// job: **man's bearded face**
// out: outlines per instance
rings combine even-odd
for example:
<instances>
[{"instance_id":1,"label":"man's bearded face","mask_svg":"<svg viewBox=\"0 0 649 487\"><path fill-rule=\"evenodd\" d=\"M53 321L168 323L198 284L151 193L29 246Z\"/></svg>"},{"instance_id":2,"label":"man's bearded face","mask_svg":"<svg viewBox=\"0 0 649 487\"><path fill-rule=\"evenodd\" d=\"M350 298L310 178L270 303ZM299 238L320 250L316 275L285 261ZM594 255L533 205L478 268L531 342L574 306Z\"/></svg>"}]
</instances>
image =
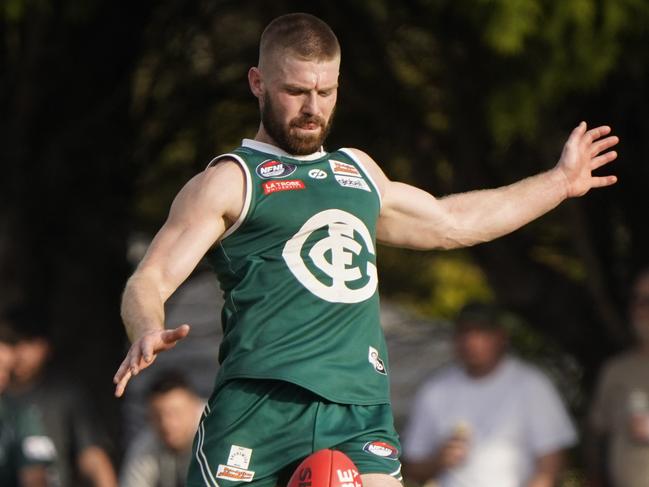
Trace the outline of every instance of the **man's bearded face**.
<instances>
[{"instance_id":1,"label":"man's bearded face","mask_svg":"<svg viewBox=\"0 0 649 487\"><path fill-rule=\"evenodd\" d=\"M286 124L273 102L271 94L266 90L261 110L261 117L264 128L280 148L292 155L309 155L319 150L322 146L330 131L333 122L335 108L331 114L328 121L319 116L302 114L292 119ZM309 128L314 133L305 133L298 128Z\"/></svg>"}]
</instances>

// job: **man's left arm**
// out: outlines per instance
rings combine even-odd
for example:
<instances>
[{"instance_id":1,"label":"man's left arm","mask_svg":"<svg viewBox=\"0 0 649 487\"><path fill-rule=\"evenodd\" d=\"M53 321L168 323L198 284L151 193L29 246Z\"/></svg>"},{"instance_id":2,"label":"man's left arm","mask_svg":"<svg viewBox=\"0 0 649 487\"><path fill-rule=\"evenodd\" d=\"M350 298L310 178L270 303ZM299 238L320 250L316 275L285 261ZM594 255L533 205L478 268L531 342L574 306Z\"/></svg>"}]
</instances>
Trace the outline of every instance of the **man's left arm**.
<instances>
[{"instance_id":1,"label":"man's left arm","mask_svg":"<svg viewBox=\"0 0 649 487\"><path fill-rule=\"evenodd\" d=\"M565 199L585 195L590 189L612 185L617 181L616 176L593 176L592 172L617 158L617 152L607 150L619 143L617 136L608 136L611 130L607 125L587 130L586 123L582 123L573 130L564 146L560 159L554 168L548 171L499 188L461 193L437 199L426 192L406 184L390 181L367 155L358 153L380 188L383 202L377 229L377 239L386 244L416 249L455 248L469 246L492 240L515 230L551 210Z\"/></svg>"},{"instance_id":2,"label":"man's left arm","mask_svg":"<svg viewBox=\"0 0 649 487\"><path fill-rule=\"evenodd\" d=\"M526 487L552 487L556 486L559 475L564 464L564 455L563 451L557 451L540 456L536 459L534 472L530 480L526 485Z\"/></svg>"}]
</instances>

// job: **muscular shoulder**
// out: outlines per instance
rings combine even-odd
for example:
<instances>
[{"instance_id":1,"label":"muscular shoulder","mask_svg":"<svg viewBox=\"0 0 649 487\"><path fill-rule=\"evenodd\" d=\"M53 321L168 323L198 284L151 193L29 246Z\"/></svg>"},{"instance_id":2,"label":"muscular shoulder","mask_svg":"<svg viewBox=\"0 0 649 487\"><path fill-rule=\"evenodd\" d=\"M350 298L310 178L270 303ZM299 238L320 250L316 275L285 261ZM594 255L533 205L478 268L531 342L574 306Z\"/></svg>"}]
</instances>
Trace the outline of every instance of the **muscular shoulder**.
<instances>
[{"instance_id":1,"label":"muscular shoulder","mask_svg":"<svg viewBox=\"0 0 649 487\"><path fill-rule=\"evenodd\" d=\"M229 221L235 221L241 210L243 203L246 183L244 173L240 166L234 159L224 158L215 164L208 167L203 171L192 178L179 193L174 203L177 210L191 214L203 212L210 213L216 212L223 215Z\"/></svg>"},{"instance_id":2,"label":"muscular shoulder","mask_svg":"<svg viewBox=\"0 0 649 487\"><path fill-rule=\"evenodd\" d=\"M238 193L245 187L245 176L238 162L230 158L225 158L209 166L203 171L192 178L187 185L188 190L200 197L204 192L211 198L215 196L226 195L233 193Z\"/></svg>"}]
</instances>

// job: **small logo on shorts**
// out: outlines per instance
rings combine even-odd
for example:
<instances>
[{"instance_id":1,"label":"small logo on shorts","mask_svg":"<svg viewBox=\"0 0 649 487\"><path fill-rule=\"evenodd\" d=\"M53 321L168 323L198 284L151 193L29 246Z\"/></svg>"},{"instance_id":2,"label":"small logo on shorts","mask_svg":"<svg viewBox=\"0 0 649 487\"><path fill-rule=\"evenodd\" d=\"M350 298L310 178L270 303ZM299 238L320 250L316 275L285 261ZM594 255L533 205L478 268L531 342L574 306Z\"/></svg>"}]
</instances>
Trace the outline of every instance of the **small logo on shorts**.
<instances>
[{"instance_id":1,"label":"small logo on shorts","mask_svg":"<svg viewBox=\"0 0 649 487\"><path fill-rule=\"evenodd\" d=\"M373 365L375 370L380 374L387 375L387 372L383 360L379 356L378 351L374 348L370 346L368 356L368 361Z\"/></svg>"},{"instance_id":2,"label":"small logo on shorts","mask_svg":"<svg viewBox=\"0 0 649 487\"><path fill-rule=\"evenodd\" d=\"M390 444L383 442L375 441L373 442L369 442L364 445L363 449L365 452L373 454L377 456L394 460L398 459L398 450Z\"/></svg>"},{"instance_id":3,"label":"small logo on shorts","mask_svg":"<svg viewBox=\"0 0 649 487\"><path fill-rule=\"evenodd\" d=\"M228 467L229 466L235 467L243 469L248 469L250 463L251 457L253 450L249 448L242 447L237 445L232 445L230 451L227 463Z\"/></svg>"},{"instance_id":4,"label":"small logo on shorts","mask_svg":"<svg viewBox=\"0 0 649 487\"><path fill-rule=\"evenodd\" d=\"M250 482L253 480L255 473L256 472L247 470L220 464L216 473L216 478L225 479L233 481Z\"/></svg>"}]
</instances>

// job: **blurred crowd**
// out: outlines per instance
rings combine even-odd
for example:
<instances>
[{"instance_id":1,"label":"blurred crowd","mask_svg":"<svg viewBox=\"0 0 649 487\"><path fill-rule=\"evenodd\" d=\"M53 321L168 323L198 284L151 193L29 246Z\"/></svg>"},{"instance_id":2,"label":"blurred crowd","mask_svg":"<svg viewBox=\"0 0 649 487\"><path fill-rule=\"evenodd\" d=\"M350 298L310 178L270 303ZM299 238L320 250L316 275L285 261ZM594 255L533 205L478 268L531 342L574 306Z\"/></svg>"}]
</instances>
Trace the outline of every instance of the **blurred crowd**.
<instances>
[{"instance_id":1,"label":"blurred crowd","mask_svg":"<svg viewBox=\"0 0 649 487\"><path fill-rule=\"evenodd\" d=\"M605 364L583 420L576 423L553 381L539 367L518 357L510 344L502 310L493 304L468 303L453 322L453 359L422 383L411 403L411 412L401 432L406 486L547 487L559 485L581 485L591 487L649 487L649 270L640 273L631 288L628 306L629 323L635 338L634 346ZM161 367L148 383L140 401L147 412L145 424L139 425L130 437L117 442L91 408L88 393L69 376L55 374L49 365L53 351L52 340L24 309L7 313L0 321L0 485L10 487L183 487L193 439L205 401L181 368ZM583 464L584 478L567 484L567 466ZM121 454L109 446L118 443Z\"/></svg>"}]
</instances>

